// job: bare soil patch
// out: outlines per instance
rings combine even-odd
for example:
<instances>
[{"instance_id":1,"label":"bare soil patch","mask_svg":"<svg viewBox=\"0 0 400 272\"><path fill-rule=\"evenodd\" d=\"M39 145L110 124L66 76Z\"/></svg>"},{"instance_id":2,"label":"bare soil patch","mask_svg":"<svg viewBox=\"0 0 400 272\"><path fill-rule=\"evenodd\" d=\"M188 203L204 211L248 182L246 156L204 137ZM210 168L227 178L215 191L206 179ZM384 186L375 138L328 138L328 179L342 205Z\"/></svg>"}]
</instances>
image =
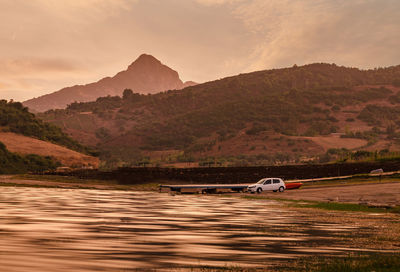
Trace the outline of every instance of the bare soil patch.
<instances>
[{"instance_id":1,"label":"bare soil patch","mask_svg":"<svg viewBox=\"0 0 400 272\"><path fill-rule=\"evenodd\" d=\"M325 151L331 148L339 148L354 149L359 148L367 144L367 141L362 139L348 138L341 138L337 136L321 136L317 137L307 137L307 139L309 139L316 143L318 145L324 148Z\"/></svg>"}]
</instances>

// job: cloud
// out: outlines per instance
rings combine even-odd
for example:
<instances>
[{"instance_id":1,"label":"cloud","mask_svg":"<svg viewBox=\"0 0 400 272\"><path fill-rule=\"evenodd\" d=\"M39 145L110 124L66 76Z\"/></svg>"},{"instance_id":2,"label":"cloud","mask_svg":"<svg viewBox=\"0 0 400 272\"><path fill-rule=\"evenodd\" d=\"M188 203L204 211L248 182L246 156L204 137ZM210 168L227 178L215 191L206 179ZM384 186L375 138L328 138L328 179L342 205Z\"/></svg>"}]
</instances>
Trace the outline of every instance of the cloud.
<instances>
[{"instance_id":1,"label":"cloud","mask_svg":"<svg viewBox=\"0 0 400 272\"><path fill-rule=\"evenodd\" d=\"M113 74L125 68L142 53L152 54L164 63L179 72L182 79L202 82L245 72L317 62L326 62L363 68L395 65L400 63L400 1L396 0L192 0L72 0L65 1L53 0L22 0L0 1L0 80L4 89L23 92L26 99L71 85L88 83Z\"/></svg>"},{"instance_id":2,"label":"cloud","mask_svg":"<svg viewBox=\"0 0 400 272\"><path fill-rule=\"evenodd\" d=\"M5 75L9 76L11 75L14 77L20 75L28 76L37 75L55 74L64 73L68 73L81 71L81 68L75 63L66 60L54 59L43 59L32 57L30 58L8 59L0 59L0 75L4 76Z\"/></svg>"},{"instance_id":3,"label":"cloud","mask_svg":"<svg viewBox=\"0 0 400 272\"><path fill-rule=\"evenodd\" d=\"M131 5L135 3L140 0L71 0L65 1L53 0L32 0L31 4L38 8L52 13L56 13L61 18L68 19L76 19L78 18L88 20L104 20L104 17L114 16L118 14L121 10L128 10L133 6ZM80 15L84 15L83 17Z\"/></svg>"},{"instance_id":4,"label":"cloud","mask_svg":"<svg viewBox=\"0 0 400 272\"><path fill-rule=\"evenodd\" d=\"M9 85L8 84L4 82L0 82L0 90L3 89L5 89L9 87Z\"/></svg>"},{"instance_id":5,"label":"cloud","mask_svg":"<svg viewBox=\"0 0 400 272\"><path fill-rule=\"evenodd\" d=\"M89 76L90 78L91 71L86 69L84 65L80 65L79 63L61 59L51 59L30 57L28 58L6 59L0 59L0 99L13 99L19 101L25 100L34 96L38 96L47 90L52 91L59 89L62 86L67 86L71 85L71 82L87 82Z\"/></svg>"},{"instance_id":6,"label":"cloud","mask_svg":"<svg viewBox=\"0 0 400 272\"><path fill-rule=\"evenodd\" d=\"M400 60L400 10L400 2L393 0L381 1L375 0L363 1L359 0L349 1L340 0L332 1L274 0L266 1L260 0L236 3L233 13L240 18L251 32L261 37L248 60L248 70L253 70L289 66L295 63L302 64L313 62L335 62L339 64L364 68L379 66L393 65Z\"/></svg>"},{"instance_id":7,"label":"cloud","mask_svg":"<svg viewBox=\"0 0 400 272\"><path fill-rule=\"evenodd\" d=\"M243 0L195 0L197 3L208 6L214 6L216 5L231 4L245 1Z\"/></svg>"},{"instance_id":8,"label":"cloud","mask_svg":"<svg viewBox=\"0 0 400 272\"><path fill-rule=\"evenodd\" d=\"M21 101L25 100L25 98L35 94L35 88L34 84L30 84L22 79L17 78L11 79L13 78L7 78L6 80L2 80L0 83L0 99L8 99L6 100L12 99L17 101Z\"/></svg>"},{"instance_id":9,"label":"cloud","mask_svg":"<svg viewBox=\"0 0 400 272\"><path fill-rule=\"evenodd\" d=\"M39 93L35 92L32 92L32 90L18 90L10 88L4 89L0 88L0 99L2 99L18 101L22 102L23 101L27 98L25 97L31 97L33 93L33 95L37 95Z\"/></svg>"}]
</instances>

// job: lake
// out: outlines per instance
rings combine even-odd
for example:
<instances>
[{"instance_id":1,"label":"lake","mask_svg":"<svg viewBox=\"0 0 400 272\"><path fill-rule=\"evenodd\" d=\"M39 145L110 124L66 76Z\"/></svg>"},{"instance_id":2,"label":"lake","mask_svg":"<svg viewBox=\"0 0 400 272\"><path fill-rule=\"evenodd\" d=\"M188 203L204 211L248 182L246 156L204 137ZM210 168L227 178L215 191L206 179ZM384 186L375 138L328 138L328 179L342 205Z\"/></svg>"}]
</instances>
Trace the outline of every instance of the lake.
<instances>
[{"instance_id":1,"label":"lake","mask_svg":"<svg viewBox=\"0 0 400 272\"><path fill-rule=\"evenodd\" d=\"M136 269L189 267L196 266L222 266L265 267L273 262L314 254L340 254L350 250L347 246L337 242L337 238L355 232L355 227L341 224L329 224L283 206L279 202L262 200L248 200L237 197L193 195L171 195L166 193L90 190L79 190L13 187L0 187L0 271L132 271Z\"/></svg>"}]
</instances>

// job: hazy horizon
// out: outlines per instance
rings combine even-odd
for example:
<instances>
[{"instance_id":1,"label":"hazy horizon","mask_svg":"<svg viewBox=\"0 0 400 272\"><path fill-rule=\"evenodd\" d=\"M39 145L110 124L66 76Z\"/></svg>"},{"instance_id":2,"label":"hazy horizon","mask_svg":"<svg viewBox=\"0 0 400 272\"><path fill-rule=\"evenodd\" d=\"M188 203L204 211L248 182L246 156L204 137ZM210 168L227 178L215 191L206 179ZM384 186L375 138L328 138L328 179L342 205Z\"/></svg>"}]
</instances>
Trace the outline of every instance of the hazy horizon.
<instances>
[{"instance_id":1,"label":"hazy horizon","mask_svg":"<svg viewBox=\"0 0 400 272\"><path fill-rule=\"evenodd\" d=\"M178 72L183 81L203 82L241 73L318 62L324 62L364 69L400 65L400 2L394 0L380 1L375 0L363 1L318 1L206 0L179 1L175 0L158 1L152 0L95 0L59 2L50 0L16 1L0 1L1 34L0 69L0 98L21 101L56 91L64 87L93 82L107 76L112 76L124 69L142 53L150 54Z\"/></svg>"}]
</instances>

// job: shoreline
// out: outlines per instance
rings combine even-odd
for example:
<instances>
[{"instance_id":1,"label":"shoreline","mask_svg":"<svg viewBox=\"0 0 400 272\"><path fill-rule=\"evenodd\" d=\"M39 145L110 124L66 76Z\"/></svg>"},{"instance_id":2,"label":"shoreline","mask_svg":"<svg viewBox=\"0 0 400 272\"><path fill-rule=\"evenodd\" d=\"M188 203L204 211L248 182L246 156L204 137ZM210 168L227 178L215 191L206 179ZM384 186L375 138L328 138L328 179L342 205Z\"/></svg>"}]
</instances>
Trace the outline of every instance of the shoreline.
<instances>
[{"instance_id":1,"label":"shoreline","mask_svg":"<svg viewBox=\"0 0 400 272\"><path fill-rule=\"evenodd\" d=\"M122 185L115 181L87 180L80 179L73 177L58 176L30 175L4 175L0 177L0 186L21 187L49 188L70 189L80 189L103 190L118 190L147 191L154 191L158 190L158 184L154 183L139 184L133 185Z\"/></svg>"},{"instance_id":2,"label":"shoreline","mask_svg":"<svg viewBox=\"0 0 400 272\"><path fill-rule=\"evenodd\" d=\"M240 197L248 199L261 200L273 200L280 201L293 206L294 202L303 202L307 203L304 207L309 206L327 208L330 206L334 209L355 210L374 209L385 209L399 212L400 208L400 180L388 178L380 180L380 182L369 179L365 180L356 178L352 180L342 181L326 181L313 184L308 183L304 185L299 189L287 190L283 193L265 192L260 194L242 193L236 193L224 191L211 195L218 196ZM34 175L2 175L0 178L0 186L17 187L49 188L68 189L110 190L138 191L160 192L159 187L160 183L152 182L140 184L128 185L120 184L116 181L92 180L79 179L75 177ZM184 193L199 193L195 191L181 192ZM175 192L163 191L165 193L175 194ZM165 183L174 183L171 181L165 181ZM301 209L301 205L295 205ZM358 206L362 207L359 209L355 208ZM337 207L341 205L344 207Z\"/></svg>"}]
</instances>

